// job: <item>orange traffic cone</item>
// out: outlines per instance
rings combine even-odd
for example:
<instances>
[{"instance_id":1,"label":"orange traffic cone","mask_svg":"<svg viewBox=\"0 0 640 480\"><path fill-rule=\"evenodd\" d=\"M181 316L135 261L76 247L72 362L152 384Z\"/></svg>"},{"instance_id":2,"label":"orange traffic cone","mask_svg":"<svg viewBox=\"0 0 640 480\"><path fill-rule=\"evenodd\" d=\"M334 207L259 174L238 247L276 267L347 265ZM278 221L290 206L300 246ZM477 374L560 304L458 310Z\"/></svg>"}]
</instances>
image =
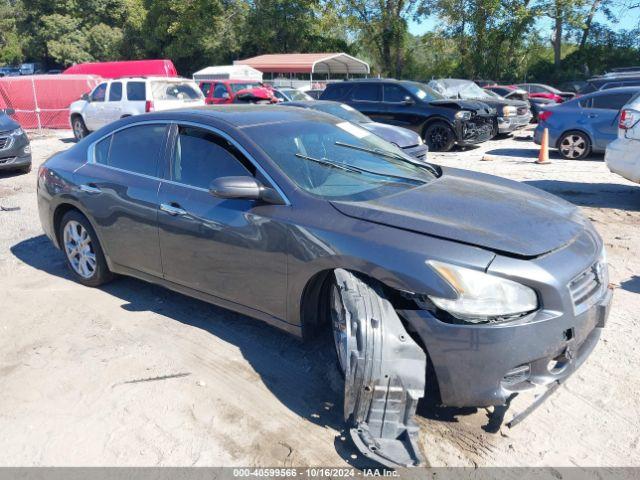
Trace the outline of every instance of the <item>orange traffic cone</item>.
<instances>
[{"instance_id":1,"label":"orange traffic cone","mask_svg":"<svg viewBox=\"0 0 640 480\"><path fill-rule=\"evenodd\" d=\"M548 142L549 144L548 130L546 127L543 131L541 142L541 146L538 158L536 161L537 164L546 164L550 163L549 158L549 147Z\"/></svg>"}]
</instances>

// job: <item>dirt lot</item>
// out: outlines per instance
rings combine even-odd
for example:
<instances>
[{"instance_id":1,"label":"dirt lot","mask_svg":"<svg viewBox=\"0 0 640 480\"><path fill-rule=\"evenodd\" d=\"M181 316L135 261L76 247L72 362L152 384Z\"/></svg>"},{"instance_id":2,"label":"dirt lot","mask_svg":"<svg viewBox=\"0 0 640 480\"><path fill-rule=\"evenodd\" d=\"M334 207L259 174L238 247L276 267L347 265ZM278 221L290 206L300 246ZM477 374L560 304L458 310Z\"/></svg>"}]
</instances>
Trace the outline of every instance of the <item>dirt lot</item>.
<instances>
[{"instance_id":1,"label":"dirt lot","mask_svg":"<svg viewBox=\"0 0 640 480\"><path fill-rule=\"evenodd\" d=\"M0 465L135 465L340 466L361 461L343 438L339 382L327 369L327 344L321 339L307 346L256 321L136 280L122 278L101 289L89 289L71 281L60 254L42 234L35 206L36 168L28 175L0 174L0 389ZM552 153L552 165L534 165L537 148L523 137L495 140L470 151L430 155L435 163L472 169L516 179L560 195L583 208L607 242L612 281L617 287L608 327L589 361L544 405L512 431L499 423L503 415L508 420L526 399L517 399L508 411L420 407L424 454L432 466L455 465L607 466L640 465L640 359L639 350L640 273L640 188L610 173L600 158L579 162L558 160ZM32 141L35 168L54 152L72 146L68 131Z\"/></svg>"}]
</instances>

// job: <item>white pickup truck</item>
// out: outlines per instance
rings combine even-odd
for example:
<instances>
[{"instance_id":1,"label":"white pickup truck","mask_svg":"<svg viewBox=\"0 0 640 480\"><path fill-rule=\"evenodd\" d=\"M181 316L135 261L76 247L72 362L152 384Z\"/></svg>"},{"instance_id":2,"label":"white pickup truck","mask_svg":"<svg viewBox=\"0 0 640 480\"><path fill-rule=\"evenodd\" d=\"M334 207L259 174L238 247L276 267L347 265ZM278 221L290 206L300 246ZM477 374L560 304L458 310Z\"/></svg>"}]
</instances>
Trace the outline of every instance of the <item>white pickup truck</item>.
<instances>
[{"instance_id":1,"label":"white pickup truck","mask_svg":"<svg viewBox=\"0 0 640 480\"><path fill-rule=\"evenodd\" d=\"M129 77L107 80L96 86L89 94L85 94L82 99L72 103L70 107L70 123L76 139L80 140L91 132L121 118L153 111L158 111L190 106L206 105L204 96L196 83L188 79L167 77Z\"/></svg>"},{"instance_id":2,"label":"white pickup truck","mask_svg":"<svg viewBox=\"0 0 640 480\"><path fill-rule=\"evenodd\" d=\"M633 182L640 183L640 95L636 95L630 102L625 105L621 111L618 128L618 137L606 147L605 160L607 165L610 170Z\"/></svg>"}]
</instances>

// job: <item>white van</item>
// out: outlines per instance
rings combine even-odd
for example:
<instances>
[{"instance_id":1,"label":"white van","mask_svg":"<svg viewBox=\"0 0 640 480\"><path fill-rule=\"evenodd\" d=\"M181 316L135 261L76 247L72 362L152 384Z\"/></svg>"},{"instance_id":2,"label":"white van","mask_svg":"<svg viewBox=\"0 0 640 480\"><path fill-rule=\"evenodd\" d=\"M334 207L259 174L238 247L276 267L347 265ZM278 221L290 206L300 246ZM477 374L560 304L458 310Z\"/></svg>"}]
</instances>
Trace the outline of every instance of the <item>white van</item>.
<instances>
[{"instance_id":1,"label":"white van","mask_svg":"<svg viewBox=\"0 0 640 480\"><path fill-rule=\"evenodd\" d=\"M91 132L121 118L153 111L158 111L190 106L205 105L205 99L197 84L190 80L182 78L162 77L128 77L108 80L97 85L89 94L85 94L82 99L72 103L70 107L70 122L75 137L79 140Z\"/></svg>"},{"instance_id":2,"label":"white van","mask_svg":"<svg viewBox=\"0 0 640 480\"><path fill-rule=\"evenodd\" d=\"M633 182L640 183L640 95L636 95L631 101L624 106L620 113L617 139L607 145L605 156L605 160L608 167L611 171Z\"/></svg>"}]
</instances>

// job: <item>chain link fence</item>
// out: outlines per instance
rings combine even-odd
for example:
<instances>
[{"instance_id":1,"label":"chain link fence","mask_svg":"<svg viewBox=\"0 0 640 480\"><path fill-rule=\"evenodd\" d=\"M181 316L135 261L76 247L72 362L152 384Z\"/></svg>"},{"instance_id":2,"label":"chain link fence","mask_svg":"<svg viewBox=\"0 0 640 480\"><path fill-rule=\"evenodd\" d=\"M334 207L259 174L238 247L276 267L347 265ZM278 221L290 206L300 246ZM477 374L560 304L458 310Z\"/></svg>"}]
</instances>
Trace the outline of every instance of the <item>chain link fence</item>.
<instances>
[{"instance_id":1,"label":"chain link fence","mask_svg":"<svg viewBox=\"0 0 640 480\"><path fill-rule=\"evenodd\" d=\"M91 75L34 75L32 76L7 77L0 78L0 109L13 110L10 116L20 124L23 129L32 131L32 133L42 134L49 129L69 129L69 105L91 90L100 82L101 78Z\"/></svg>"}]
</instances>

